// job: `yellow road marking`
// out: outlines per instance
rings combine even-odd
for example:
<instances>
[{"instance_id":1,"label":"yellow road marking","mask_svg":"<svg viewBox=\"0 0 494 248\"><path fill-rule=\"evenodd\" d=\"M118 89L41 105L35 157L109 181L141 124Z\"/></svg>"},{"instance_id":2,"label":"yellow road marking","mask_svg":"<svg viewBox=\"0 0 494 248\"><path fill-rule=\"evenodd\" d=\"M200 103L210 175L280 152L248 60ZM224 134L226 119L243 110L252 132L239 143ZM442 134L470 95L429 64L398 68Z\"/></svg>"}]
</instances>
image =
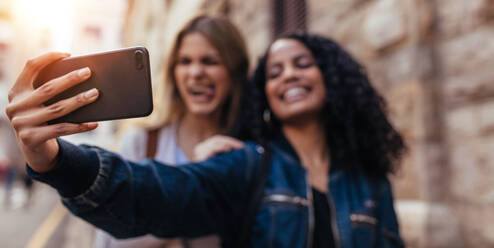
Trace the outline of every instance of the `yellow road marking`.
<instances>
[{"instance_id":1,"label":"yellow road marking","mask_svg":"<svg viewBox=\"0 0 494 248\"><path fill-rule=\"evenodd\" d=\"M28 243L24 248L40 248L44 247L47 242L67 213L67 211L61 203L57 203L55 207L37 230Z\"/></svg>"}]
</instances>

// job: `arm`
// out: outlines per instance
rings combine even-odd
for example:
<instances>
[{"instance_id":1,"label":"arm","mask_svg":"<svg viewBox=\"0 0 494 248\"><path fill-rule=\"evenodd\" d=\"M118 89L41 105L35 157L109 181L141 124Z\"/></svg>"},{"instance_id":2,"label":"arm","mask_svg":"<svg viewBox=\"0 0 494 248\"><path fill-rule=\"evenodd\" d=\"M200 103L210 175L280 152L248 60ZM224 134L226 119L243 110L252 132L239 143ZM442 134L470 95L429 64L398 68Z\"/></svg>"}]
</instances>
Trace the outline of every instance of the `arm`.
<instances>
[{"instance_id":1,"label":"arm","mask_svg":"<svg viewBox=\"0 0 494 248\"><path fill-rule=\"evenodd\" d=\"M136 163L125 160L116 154L94 147L78 146L59 140L60 150L57 167L48 173L38 174L31 170L30 174L36 179L49 184L57 189L62 196L64 204L75 214L119 238L130 237L150 233L160 237L173 237L177 236L194 237L216 232L227 236L239 221L235 217L241 214L242 204L247 196L246 187L252 168L248 168L249 160L258 159L259 155L251 147L218 156L204 162L176 167L159 164L151 160L146 160ZM94 178L86 188L80 186L79 178Z\"/></svg>"},{"instance_id":2,"label":"arm","mask_svg":"<svg viewBox=\"0 0 494 248\"><path fill-rule=\"evenodd\" d=\"M149 160L141 163L134 163L123 159L117 155L95 147L75 146L56 138L60 136L88 131L97 127L97 123L70 124L66 123L47 125L47 121L60 117L96 100L99 92L95 89L47 106L42 104L61 92L87 79L91 75L88 69L77 70L47 82L35 90L32 83L41 69L47 65L69 55L58 53L50 53L28 61L9 93L9 103L5 111L15 130L18 143L29 165L29 173L34 177L55 187L64 198L64 203L76 214L119 237L129 237L149 232L162 237L181 235L186 236L194 236L234 225L230 223L236 220L228 214L238 211L236 203L246 195L243 182L249 177L247 166L240 166L254 163L247 163L245 150L219 156L197 165L174 167L163 166ZM228 230L218 230L223 233Z\"/></svg>"}]
</instances>

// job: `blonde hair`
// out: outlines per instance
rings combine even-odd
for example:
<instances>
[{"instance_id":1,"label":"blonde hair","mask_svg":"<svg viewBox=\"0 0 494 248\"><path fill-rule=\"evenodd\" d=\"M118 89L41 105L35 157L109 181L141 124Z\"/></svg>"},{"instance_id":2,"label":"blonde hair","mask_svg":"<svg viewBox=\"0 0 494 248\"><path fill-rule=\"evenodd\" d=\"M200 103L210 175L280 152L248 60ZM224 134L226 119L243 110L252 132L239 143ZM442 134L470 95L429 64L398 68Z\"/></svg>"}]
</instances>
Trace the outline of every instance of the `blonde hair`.
<instances>
[{"instance_id":1,"label":"blonde hair","mask_svg":"<svg viewBox=\"0 0 494 248\"><path fill-rule=\"evenodd\" d=\"M231 93L226 102L220 106L222 107L221 128L222 132L228 132L232 127L239 110L243 88L247 80L248 68L249 66L246 46L243 38L239 30L225 17L200 14L190 19L179 31L172 42L166 55L164 62L164 69L158 77L158 83L154 92L154 111L149 117L143 120L143 127L147 129L157 129L178 121L186 111L186 107L178 91L174 71L177 59L177 53L183 39L187 34L194 33L199 33L209 41L218 51L231 79Z\"/></svg>"}]
</instances>

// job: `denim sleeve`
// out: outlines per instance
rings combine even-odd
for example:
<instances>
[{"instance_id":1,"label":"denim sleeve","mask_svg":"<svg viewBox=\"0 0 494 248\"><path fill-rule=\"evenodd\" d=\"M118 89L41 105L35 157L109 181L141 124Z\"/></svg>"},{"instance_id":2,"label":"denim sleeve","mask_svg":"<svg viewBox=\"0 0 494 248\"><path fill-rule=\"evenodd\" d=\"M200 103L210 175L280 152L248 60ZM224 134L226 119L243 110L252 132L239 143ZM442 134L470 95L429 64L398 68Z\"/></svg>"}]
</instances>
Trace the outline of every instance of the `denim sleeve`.
<instances>
[{"instance_id":1,"label":"denim sleeve","mask_svg":"<svg viewBox=\"0 0 494 248\"><path fill-rule=\"evenodd\" d=\"M58 190L59 194L63 197L73 197L82 193L93 184L99 170L99 163L98 156L90 151L71 144L61 139L57 139L60 149L56 159L57 159L56 168L46 173L40 174L33 171L27 164L27 173L34 179L48 184ZM77 175L74 177L68 177L65 175ZM68 157L67 154L71 154Z\"/></svg>"},{"instance_id":2,"label":"denim sleeve","mask_svg":"<svg viewBox=\"0 0 494 248\"><path fill-rule=\"evenodd\" d=\"M404 243L400 235L399 230L399 225L397 219L396 213L394 207L394 203L392 191L391 186L388 179L386 178L379 183L378 191L379 189L378 212L380 235L381 233L377 248L378 247L394 247L392 248L404 247Z\"/></svg>"},{"instance_id":3,"label":"denim sleeve","mask_svg":"<svg viewBox=\"0 0 494 248\"><path fill-rule=\"evenodd\" d=\"M260 155L249 144L245 148L217 156L203 162L178 166L167 166L152 160L144 160L135 163L124 159L119 155L97 147L85 146L75 146L60 139L60 151L56 170L39 175L30 170L32 177L56 188L63 198L63 203L73 213L118 238L134 237L149 233L159 237L195 237L219 232L221 236L229 235L236 228L248 195L247 185L252 176L252 172Z\"/></svg>"}]
</instances>

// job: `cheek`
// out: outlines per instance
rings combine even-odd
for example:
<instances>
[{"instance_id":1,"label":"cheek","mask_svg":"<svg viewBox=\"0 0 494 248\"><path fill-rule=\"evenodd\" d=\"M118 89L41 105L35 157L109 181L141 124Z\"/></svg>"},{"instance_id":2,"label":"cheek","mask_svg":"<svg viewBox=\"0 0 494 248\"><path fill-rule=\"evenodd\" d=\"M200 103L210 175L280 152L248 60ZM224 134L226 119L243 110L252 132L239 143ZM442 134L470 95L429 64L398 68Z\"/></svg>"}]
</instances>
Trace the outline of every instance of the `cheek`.
<instances>
[{"instance_id":1,"label":"cheek","mask_svg":"<svg viewBox=\"0 0 494 248\"><path fill-rule=\"evenodd\" d=\"M231 79L228 72L225 68L215 68L217 69L212 69L209 73L210 77L214 80L217 90L218 95L222 99L231 94L232 84Z\"/></svg>"},{"instance_id":2,"label":"cheek","mask_svg":"<svg viewBox=\"0 0 494 248\"><path fill-rule=\"evenodd\" d=\"M317 100L319 104L320 105L324 105L324 103L326 95L326 87L324 83L323 77L320 71L318 70L316 70L310 73L312 80L311 80L315 85L315 97Z\"/></svg>"},{"instance_id":3,"label":"cheek","mask_svg":"<svg viewBox=\"0 0 494 248\"><path fill-rule=\"evenodd\" d=\"M325 85L323 85L325 84L321 85L319 93L319 96L322 100L322 104L324 104L326 97L327 93L326 90L327 92Z\"/></svg>"},{"instance_id":4,"label":"cheek","mask_svg":"<svg viewBox=\"0 0 494 248\"><path fill-rule=\"evenodd\" d=\"M283 119L284 114L286 110L284 103L281 102L281 100L278 95L276 89L277 88L273 85L274 86L268 86L265 91L268 104L269 107L271 111L274 116L279 119Z\"/></svg>"},{"instance_id":5,"label":"cheek","mask_svg":"<svg viewBox=\"0 0 494 248\"><path fill-rule=\"evenodd\" d=\"M265 91L266 96L268 101L268 103L271 107L273 105L277 97L275 91L274 83L266 82Z\"/></svg>"},{"instance_id":6,"label":"cheek","mask_svg":"<svg viewBox=\"0 0 494 248\"><path fill-rule=\"evenodd\" d=\"M174 70L173 70L175 81L178 83L176 84L181 84L183 81L185 69L183 66L175 66Z\"/></svg>"},{"instance_id":7,"label":"cheek","mask_svg":"<svg viewBox=\"0 0 494 248\"><path fill-rule=\"evenodd\" d=\"M183 76L183 69L176 67L174 71L175 84L175 88L176 88L181 98L184 98L185 92L186 91Z\"/></svg>"},{"instance_id":8,"label":"cheek","mask_svg":"<svg viewBox=\"0 0 494 248\"><path fill-rule=\"evenodd\" d=\"M326 101L326 92L325 87L321 87L321 89L318 93L317 97L318 101L317 104L319 108L319 109L323 109Z\"/></svg>"},{"instance_id":9,"label":"cheek","mask_svg":"<svg viewBox=\"0 0 494 248\"><path fill-rule=\"evenodd\" d=\"M230 82L229 81L225 81L225 83L221 88L219 93L218 91L218 100L220 105L225 104L227 100L232 94L232 87Z\"/></svg>"},{"instance_id":10,"label":"cheek","mask_svg":"<svg viewBox=\"0 0 494 248\"><path fill-rule=\"evenodd\" d=\"M207 74L208 74L210 78L211 78L218 82L216 83L220 83L223 81L228 81L229 79L229 74L227 69L223 66L214 66L212 67L207 69Z\"/></svg>"},{"instance_id":11,"label":"cheek","mask_svg":"<svg viewBox=\"0 0 494 248\"><path fill-rule=\"evenodd\" d=\"M279 119L283 119L284 117L284 110L283 103L281 103L276 89L277 89L276 82L268 82L266 83L265 92L269 108L274 116Z\"/></svg>"},{"instance_id":12,"label":"cheek","mask_svg":"<svg viewBox=\"0 0 494 248\"><path fill-rule=\"evenodd\" d=\"M183 101L187 101L187 100L188 94L187 96L186 89L182 86L183 85L177 82L176 89L178 93L179 98Z\"/></svg>"}]
</instances>

